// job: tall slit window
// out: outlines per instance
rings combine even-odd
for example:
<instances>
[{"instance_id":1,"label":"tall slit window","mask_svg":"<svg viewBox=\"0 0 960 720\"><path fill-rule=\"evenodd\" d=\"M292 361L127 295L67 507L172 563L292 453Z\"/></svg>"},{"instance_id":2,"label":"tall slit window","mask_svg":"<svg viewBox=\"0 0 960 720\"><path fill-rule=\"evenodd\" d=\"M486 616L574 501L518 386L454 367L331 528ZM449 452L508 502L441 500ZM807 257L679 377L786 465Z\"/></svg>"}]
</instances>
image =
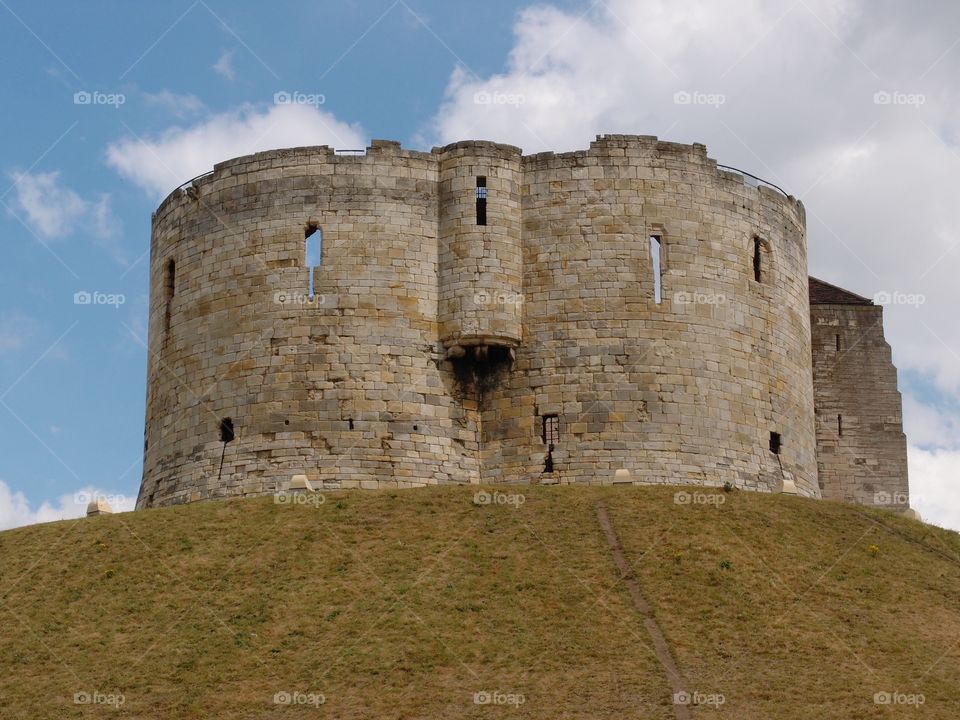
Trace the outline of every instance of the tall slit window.
<instances>
[{"instance_id":1,"label":"tall slit window","mask_svg":"<svg viewBox=\"0 0 960 720\"><path fill-rule=\"evenodd\" d=\"M172 303L176 290L176 267L175 260L171 259L166 263L165 288L165 329L169 330L171 325Z\"/></svg>"},{"instance_id":2,"label":"tall slit window","mask_svg":"<svg viewBox=\"0 0 960 720\"><path fill-rule=\"evenodd\" d=\"M650 243L650 252L652 264L652 269L654 285L654 299L656 304L662 304L662 242L660 237L652 235L649 237Z\"/></svg>"},{"instance_id":3,"label":"tall slit window","mask_svg":"<svg viewBox=\"0 0 960 720\"><path fill-rule=\"evenodd\" d=\"M487 180L485 176L478 176L476 179L476 224L479 226L485 226L487 223Z\"/></svg>"},{"instance_id":4,"label":"tall slit window","mask_svg":"<svg viewBox=\"0 0 960 720\"><path fill-rule=\"evenodd\" d=\"M842 414L837 414L837 422L838 436L843 437L843 421Z\"/></svg>"},{"instance_id":5,"label":"tall slit window","mask_svg":"<svg viewBox=\"0 0 960 720\"><path fill-rule=\"evenodd\" d=\"M316 225L309 225L305 232L305 258L309 273L308 284L308 292L310 297L313 298L315 294L315 284L314 273L315 269L321 265L322 251L322 232Z\"/></svg>"},{"instance_id":6,"label":"tall slit window","mask_svg":"<svg viewBox=\"0 0 960 720\"><path fill-rule=\"evenodd\" d=\"M753 268L754 278L756 282L762 282L764 271L763 265L764 241L758 237L754 237L753 244Z\"/></svg>"}]
</instances>

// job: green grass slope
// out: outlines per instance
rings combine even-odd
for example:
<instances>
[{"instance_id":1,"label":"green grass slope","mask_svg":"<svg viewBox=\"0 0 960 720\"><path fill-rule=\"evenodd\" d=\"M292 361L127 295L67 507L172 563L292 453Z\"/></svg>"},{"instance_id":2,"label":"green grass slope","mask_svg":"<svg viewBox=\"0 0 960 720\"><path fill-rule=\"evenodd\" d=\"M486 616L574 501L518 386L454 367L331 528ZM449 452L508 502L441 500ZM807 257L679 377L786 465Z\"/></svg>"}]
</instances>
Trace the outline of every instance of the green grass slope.
<instances>
[{"instance_id":1,"label":"green grass slope","mask_svg":"<svg viewBox=\"0 0 960 720\"><path fill-rule=\"evenodd\" d=\"M475 487L325 494L323 504L277 504L270 498L200 504L36 526L0 533L0 717L5 718L472 718L673 718L673 696L642 622L625 590L596 517L596 502L605 501L630 563L694 698L692 718L758 719L960 718L960 537L882 512L790 497L721 492L722 504L677 503L675 493L715 493L703 488L563 487L500 488L502 493L522 493L523 503L474 505Z\"/></svg>"}]
</instances>

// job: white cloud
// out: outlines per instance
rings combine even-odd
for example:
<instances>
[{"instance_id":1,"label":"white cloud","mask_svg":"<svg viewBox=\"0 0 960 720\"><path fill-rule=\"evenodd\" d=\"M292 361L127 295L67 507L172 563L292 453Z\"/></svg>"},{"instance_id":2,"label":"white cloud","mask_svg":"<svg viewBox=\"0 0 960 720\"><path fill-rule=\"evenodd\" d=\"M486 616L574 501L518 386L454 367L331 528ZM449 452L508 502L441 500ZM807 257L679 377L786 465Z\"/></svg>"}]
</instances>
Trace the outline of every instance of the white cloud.
<instances>
[{"instance_id":1,"label":"white cloud","mask_svg":"<svg viewBox=\"0 0 960 720\"><path fill-rule=\"evenodd\" d=\"M15 184L16 196L14 205L26 214L28 223L35 232L46 238L52 238L70 233L77 222L89 212L89 204L73 191L60 185L59 171L49 173L33 174L9 173Z\"/></svg>"},{"instance_id":2,"label":"white cloud","mask_svg":"<svg viewBox=\"0 0 960 720\"><path fill-rule=\"evenodd\" d=\"M235 79L235 72L232 65L234 51L230 50L225 50L220 55L216 63L212 66L214 71L219 75L229 80Z\"/></svg>"},{"instance_id":3,"label":"white cloud","mask_svg":"<svg viewBox=\"0 0 960 720\"><path fill-rule=\"evenodd\" d=\"M144 103L149 107L159 109L177 118L183 118L200 114L206 110L205 104L193 94L177 94L165 89L158 93L143 93Z\"/></svg>"},{"instance_id":4,"label":"white cloud","mask_svg":"<svg viewBox=\"0 0 960 720\"><path fill-rule=\"evenodd\" d=\"M329 145L342 148L365 147L366 139L360 127L339 121L331 114L306 104L273 105L266 109L246 105L234 111L214 115L188 128L172 127L153 139L127 138L111 144L107 150L107 162L122 175L157 197L162 197L174 188L196 176L212 170L214 164L234 157L271 149L309 145Z\"/></svg>"},{"instance_id":5,"label":"white cloud","mask_svg":"<svg viewBox=\"0 0 960 720\"><path fill-rule=\"evenodd\" d=\"M91 202L89 206L89 217L91 221L93 234L99 238L109 238L116 237L120 231L120 224L118 219L113 213L110 204L110 194L101 194L95 202Z\"/></svg>"},{"instance_id":6,"label":"white cloud","mask_svg":"<svg viewBox=\"0 0 960 720\"><path fill-rule=\"evenodd\" d=\"M88 486L74 493L63 495L53 501L44 501L36 507L32 507L25 495L18 491L14 491L0 479L0 530L27 525L85 516L87 504L93 497L103 498L109 501L114 512L126 512L134 509L136 498L131 496L114 495Z\"/></svg>"},{"instance_id":7,"label":"white cloud","mask_svg":"<svg viewBox=\"0 0 960 720\"><path fill-rule=\"evenodd\" d=\"M960 244L955 212L960 162L960 93L954 80L960 72L960 50L955 46L960 4L937 0L926 3L922 17L895 3L866 0L694 0L605 0L583 15L587 2L570 11L539 4L518 14L514 43L504 73L478 78L462 68L452 72L443 104L425 132L427 143L486 138L520 145L525 152L582 150L597 133L649 134L677 142L704 142L713 158L769 179L801 198L807 207L811 273L869 297L881 291L923 294L923 305L885 308L886 334L900 369L921 373L954 400L960 400L960 324L953 319L960 304L960 283L956 282ZM908 429L921 445L960 428L960 415L920 409L912 399L907 404ZM930 456L912 452L911 479L918 492L953 493L942 479L945 454ZM960 526L960 509L949 497L940 499ZM938 445L955 448L960 437Z\"/></svg>"},{"instance_id":8,"label":"white cloud","mask_svg":"<svg viewBox=\"0 0 960 720\"><path fill-rule=\"evenodd\" d=\"M935 449L960 450L960 417L947 411L923 403L909 394L904 394L903 401L904 426L912 445L929 450Z\"/></svg>"},{"instance_id":9,"label":"white cloud","mask_svg":"<svg viewBox=\"0 0 960 720\"><path fill-rule=\"evenodd\" d=\"M61 183L59 170L46 173L20 173L15 171L8 174L14 182L14 209L22 212L29 227L42 238L53 240L66 238L78 229L86 229L93 237L104 240L116 237L120 229L119 221L112 212L110 194L102 194L95 200L84 199L73 190Z\"/></svg>"},{"instance_id":10,"label":"white cloud","mask_svg":"<svg viewBox=\"0 0 960 720\"><path fill-rule=\"evenodd\" d=\"M911 445L908 452L911 476L911 506L918 510L925 521L960 532L960 460L960 451L935 450L929 451Z\"/></svg>"},{"instance_id":11,"label":"white cloud","mask_svg":"<svg viewBox=\"0 0 960 720\"><path fill-rule=\"evenodd\" d=\"M0 313L0 356L20 350L36 333L36 326L35 321L16 311Z\"/></svg>"}]
</instances>

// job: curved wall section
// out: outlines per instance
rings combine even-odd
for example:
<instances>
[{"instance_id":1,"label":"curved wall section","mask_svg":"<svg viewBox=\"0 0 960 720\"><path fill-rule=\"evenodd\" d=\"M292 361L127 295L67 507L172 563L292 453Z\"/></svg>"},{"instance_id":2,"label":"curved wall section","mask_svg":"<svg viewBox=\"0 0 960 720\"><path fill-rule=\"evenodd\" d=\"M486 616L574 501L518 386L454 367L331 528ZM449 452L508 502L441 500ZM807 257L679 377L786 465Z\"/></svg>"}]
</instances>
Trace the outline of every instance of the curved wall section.
<instances>
[{"instance_id":1,"label":"curved wall section","mask_svg":"<svg viewBox=\"0 0 960 720\"><path fill-rule=\"evenodd\" d=\"M461 142L442 149L439 153L439 208L440 306L441 340L448 346L517 346L522 338L522 267L520 187L522 180L521 155L519 148L486 142Z\"/></svg>"},{"instance_id":2,"label":"curved wall section","mask_svg":"<svg viewBox=\"0 0 960 720\"><path fill-rule=\"evenodd\" d=\"M274 491L301 472L320 487L369 487L469 481L478 477L476 427L452 392L453 378L439 370L442 351L437 342L438 288L436 162L431 154L402 151L396 143L375 142L365 156L337 156L328 148L307 148L263 153L223 163L188 191L174 193L155 213L152 237L150 347L144 474L138 507ZM304 237L313 226L322 233L321 263L314 271L314 294L311 298ZM223 448L218 432L219 422L228 416L236 426L236 439ZM166 274L171 260L176 264L172 293Z\"/></svg>"},{"instance_id":3,"label":"curved wall section","mask_svg":"<svg viewBox=\"0 0 960 720\"><path fill-rule=\"evenodd\" d=\"M653 137L605 136L584 152L533 155L524 159L523 216L525 340L512 373L486 398L482 420L485 479L527 478L539 482L612 482L618 469L629 471L629 482L723 484L764 491L779 491L785 478L794 480L803 495L817 496L804 212L801 204L770 189L746 186L741 176L719 171L702 146L659 142ZM559 435L551 451L544 433L557 422ZM654 255L660 258L661 286L658 304ZM760 280L756 281L753 252L760 245ZM780 436L780 455L771 452L771 433Z\"/></svg>"}]
</instances>

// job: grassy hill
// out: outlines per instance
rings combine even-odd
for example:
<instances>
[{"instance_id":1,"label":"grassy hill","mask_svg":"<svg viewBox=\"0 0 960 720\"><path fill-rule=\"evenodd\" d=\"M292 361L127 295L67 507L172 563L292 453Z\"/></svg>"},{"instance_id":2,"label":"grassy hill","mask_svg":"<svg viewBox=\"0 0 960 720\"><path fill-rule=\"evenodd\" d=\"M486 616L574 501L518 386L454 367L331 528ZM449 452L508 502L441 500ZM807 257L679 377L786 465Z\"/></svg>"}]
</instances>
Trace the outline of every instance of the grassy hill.
<instances>
[{"instance_id":1,"label":"grassy hill","mask_svg":"<svg viewBox=\"0 0 960 720\"><path fill-rule=\"evenodd\" d=\"M672 690L619 573L597 519L597 502L604 501L643 594L651 606L689 690L712 704L689 706L691 718L769 719L960 718L960 536L886 513L791 497L721 491L722 504L676 503L675 492L715 493L703 488L535 487L500 489L523 494L523 503L475 505L475 487L325 494L323 504L276 504L272 498L209 503L28 527L0 533L0 717L5 718L482 718L673 718ZM876 693L897 693L894 704L876 703Z\"/></svg>"}]
</instances>

